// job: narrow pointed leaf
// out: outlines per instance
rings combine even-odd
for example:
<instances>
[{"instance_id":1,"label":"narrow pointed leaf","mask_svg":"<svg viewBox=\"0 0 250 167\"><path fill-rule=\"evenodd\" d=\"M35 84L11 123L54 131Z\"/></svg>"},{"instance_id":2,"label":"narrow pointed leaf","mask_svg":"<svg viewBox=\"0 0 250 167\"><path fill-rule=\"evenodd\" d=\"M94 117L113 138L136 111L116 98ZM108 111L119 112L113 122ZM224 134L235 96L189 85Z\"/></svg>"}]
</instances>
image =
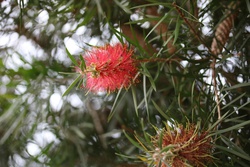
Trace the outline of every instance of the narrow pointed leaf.
<instances>
[{"instance_id":1,"label":"narrow pointed leaf","mask_svg":"<svg viewBox=\"0 0 250 167\"><path fill-rule=\"evenodd\" d=\"M174 45L177 40L179 35L179 33L181 24L181 20L179 19L179 15L176 22L176 25L174 33L174 39L173 43Z\"/></svg>"},{"instance_id":2,"label":"narrow pointed leaf","mask_svg":"<svg viewBox=\"0 0 250 167\"><path fill-rule=\"evenodd\" d=\"M66 52L68 56L71 60L73 64L77 66L77 62L73 55L71 55L71 54L66 47Z\"/></svg>"},{"instance_id":3,"label":"narrow pointed leaf","mask_svg":"<svg viewBox=\"0 0 250 167\"><path fill-rule=\"evenodd\" d=\"M85 61L82 55L79 56L81 61L81 66L80 67L83 72L85 68L86 70L86 66Z\"/></svg>"},{"instance_id":4,"label":"narrow pointed leaf","mask_svg":"<svg viewBox=\"0 0 250 167\"><path fill-rule=\"evenodd\" d=\"M71 90L80 80L82 76L80 74L71 84L63 94L62 96L66 96Z\"/></svg>"}]
</instances>

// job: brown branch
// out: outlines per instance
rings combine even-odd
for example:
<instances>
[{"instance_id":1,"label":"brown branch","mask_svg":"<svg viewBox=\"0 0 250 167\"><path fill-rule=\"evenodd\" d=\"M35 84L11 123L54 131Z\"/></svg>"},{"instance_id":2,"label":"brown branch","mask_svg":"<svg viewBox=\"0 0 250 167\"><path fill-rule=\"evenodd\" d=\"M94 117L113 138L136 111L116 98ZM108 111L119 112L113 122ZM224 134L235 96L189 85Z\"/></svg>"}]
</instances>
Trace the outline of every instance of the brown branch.
<instances>
[{"instance_id":1,"label":"brown branch","mask_svg":"<svg viewBox=\"0 0 250 167\"><path fill-rule=\"evenodd\" d=\"M162 36L163 41L167 41L169 36L168 29L167 25L163 22L159 24L155 29L155 31L157 34ZM146 8L146 14L149 15L153 16L154 17L160 17L161 15L157 12L158 8L155 6L151 6ZM171 55L175 53L176 52L176 48L173 43L173 39L170 39L168 43L167 42L168 53ZM155 26L159 23L158 22L157 20L153 20L151 21L150 22L151 26Z\"/></svg>"},{"instance_id":2,"label":"brown branch","mask_svg":"<svg viewBox=\"0 0 250 167\"><path fill-rule=\"evenodd\" d=\"M212 62L210 66L212 71L212 81L214 89L215 99L217 106L218 119L221 119L221 111L220 102L219 93L217 88L217 84L216 77L217 77L215 65L216 65L216 59L214 56Z\"/></svg>"},{"instance_id":3,"label":"brown branch","mask_svg":"<svg viewBox=\"0 0 250 167\"><path fill-rule=\"evenodd\" d=\"M138 43L148 54L149 55L154 55L152 54L156 52L156 49L152 47L152 45L148 43L144 40L144 36L143 36L142 32L135 28L130 26L131 25L128 25L124 24L120 26L121 29L123 34L131 40L134 41L138 42Z\"/></svg>"},{"instance_id":4,"label":"brown branch","mask_svg":"<svg viewBox=\"0 0 250 167\"><path fill-rule=\"evenodd\" d=\"M195 38L198 39L199 42L208 48L210 48L205 44L207 43L203 40L195 29L193 25L195 24L191 24L187 19L181 10L179 6L177 6L177 5L174 1L172 4L175 8L181 17L185 22L190 29L192 33L193 35L194 33Z\"/></svg>"},{"instance_id":5,"label":"brown branch","mask_svg":"<svg viewBox=\"0 0 250 167\"><path fill-rule=\"evenodd\" d=\"M138 59L137 61L138 63L149 62L172 62L177 61L175 62L179 62L182 60L179 58L152 58L150 59Z\"/></svg>"},{"instance_id":6,"label":"brown branch","mask_svg":"<svg viewBox=\"0 0 250 167\"><path fill-rule=\"evenodd\" d=\"M186 18L179 7L177 6L175 2L173 2L173 5L191 30L192 32L199 41L208 48L209 51L212 55L212 61L210 66L212 71L212 83L214 88L215 98L215 99L217 106L218 119L221 119L221 112L220 103L219 92L217 88L217 84L216 77L217 77L216 70L216 59L221 52L224 46L228 40L230 31L232 29L233 23L234 20L236 16L231 10L235 10L239 3L239 1L236 3L233 2L228 5L230 10L226 10L226 17L218 26L215 32L215 36L211 45L211 48L207 46L205 42L195 30L193 26L191 24Z\"/></svg>"},{"instance_id":7,"label":"brown branch","mask_svg":"<svg viewBox=\"0 0 250 167\"><path fill-rule=\"evenodd\" d=\"M235 20L236 14L231 12L233 9L234 11L239 3L239 1L236 3L233 2L228 5L228 6L230 10L227 10L226 13L226 17L218 26L215 31L215 36L213 39L211 46L211 52L213 55L213 59L211 64L212 74L212 80L214 89L216 104L217 102L217 107L218 119L221 119L221 112L220 103L219 92L217 88L217 84L216 77L217 77L216 70L216 57L218 57L221 53L224 46L228 40L229 38L229 34L233 26L234 18Z\"/></svg>"},{"instance_id":8,"label":"brown branch","mask_svg":"<svg viewBox=\"0 0 250 167\"><path fill-rule=\"evenodd\" d=\"M101 119L100 119L98 114L96 110L93 109L91 105L91 101L89 100L87 100L86 106L88 110L90 115L91 115L95 128L100 140L103 147L104 148L106 149L107 148L107 144L105 139L103 135L104 133L104 129L101 123Z\"/></svg>"},{"instance_id":9,"label":"brown branch","mask_svg":"<svg viewBox=\"0 0 250 167\"><path fill-rule=\"evenodd\" d=\"M143 34L139 29L133 28L136 26L128 25L121 25L121 27L120 27L122 31L126 36L127 37L134 41L137 41L140 46L150 55L152 55L157 52L155 48L149 43L147 43ZM173 39L168 39L170 35L169 36L168 29L166 23L159 23L159 21L154 19L153 19L148 22L150 22L150 26L152 27L156 26L154 30L154 32L158 35L162 37L162 41L164 42L168 40L169 40L167 44L166 44L168 52L171 55L175 53L176 52L176 48L173 43ZM145 8L145 14L146 16L150 16L156 18L161 18L162 15L161 14L157 12L158 8L157 6L149 6ZM155 25L159 24L158 25L158 26Z\"/></svg>"},{"instance_id":10,"label":"brown branch","mask_svg":"<svg viewBox=\"0 0 250 167\"><path fill-rule=\"evenodd\" d=\"M215 100L217 105L218 119L222 118L221 117L221 111L220 104L219 100L220 101L217 88L216 73L215 67L216 63L216 57L212 56L213 58L211 65L210 64L212 71L212 79L214 90L215 96ZM184 14L182 13L181 9L177 6L175 2L173 2L173 5L176 9L180 15L186 23L191 30L194 35L195 35L197 39L209 49L208 45L207 47L206 45L202 38L198 35L194 28L186 18ZM210 52L212 52L213 53L211 49Z\"/></svg>"}]
</instances>

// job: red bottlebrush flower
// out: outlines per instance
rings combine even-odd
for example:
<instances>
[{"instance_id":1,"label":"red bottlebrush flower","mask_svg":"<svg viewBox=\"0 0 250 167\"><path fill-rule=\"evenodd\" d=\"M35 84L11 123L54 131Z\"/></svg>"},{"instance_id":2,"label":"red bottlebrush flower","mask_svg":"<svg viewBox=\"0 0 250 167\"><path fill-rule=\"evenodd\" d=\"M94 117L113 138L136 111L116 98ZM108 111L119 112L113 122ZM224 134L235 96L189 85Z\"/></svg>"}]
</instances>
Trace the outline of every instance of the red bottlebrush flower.
<instances>
[{"instance_id":1,"label":"red bottlebrush flower","mask_svg":"<svg viewBox=\"0 0 250 167\"><path fill-rule=\"evenodd\" d=\"M149 155L151 156L147 158L140 158L150 164L155 164L155 167L186 167L190 166L199 167L207 166L203 163L210 163L212 160L212 146L211 141L213 140L209 136L207 131L198 132L198 129L192 124L188 124L184 129L182 125L178 125L174 128L171 128L168 126L159 132L156 136L152 137L152 142L154 149Z\"/></svg>"},{"instance_id":2,"label":"red bottlebrush flower","mask_svg":"<svg viewBox=\"0 0 250 167\"><path fill-rule=\"evenodd\" d=\"M87 68L83 72L78 66L76 69L77 72L79 72L87 77L86 84L85 88L93 92L103 91L112 92L118 89L122 88L126 88L130 86L138 71L136 67L135 61L132 57L133 51L128 49L127 45L123 45L119 43L113 46L109 44L103 47L97 48L87 52L83 57Z\"/></svg>"}]
</instances>

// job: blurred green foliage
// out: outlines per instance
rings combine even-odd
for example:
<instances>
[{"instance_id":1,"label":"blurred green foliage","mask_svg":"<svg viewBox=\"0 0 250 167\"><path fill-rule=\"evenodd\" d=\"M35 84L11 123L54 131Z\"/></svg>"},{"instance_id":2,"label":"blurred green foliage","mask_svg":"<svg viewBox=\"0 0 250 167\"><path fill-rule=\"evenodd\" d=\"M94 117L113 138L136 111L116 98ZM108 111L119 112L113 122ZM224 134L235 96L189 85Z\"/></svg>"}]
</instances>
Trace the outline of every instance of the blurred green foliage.
<instances>
[{"instance_id":1,"label":"blurred green foliage","mask_svg":"<svg viewBox=\"0 0 250 167\"><path fill-rule=\"evenodd\" d=\"M211 54L210 48L216 29L223 20L231 2L237 2L237 0L219 1L198 1L192 0L176 1L177 8L173 5L173 1L149 0L72 0L68 1L62 0L5 0L0 2L0 157L0 166L27 167L42 166L57 167L93 167L97 166L118 167L147 166L135 158L142 152L135 145L128 140L123 131L133 139L135 132L143 138L143 133L154 134L153 125L159 128L163 127L165 122L177 122L184 125L188 120L193 123L200 124L203 129L208 129L218 123L216 101L211 67L212 61L215 56ZM234 22L222 53L216 59L216 88L219 93L221 113L223 118L214 132L214 149L215 163L209 166L248 166L250 159L250 122L250 45L249 26L250 4L248 0L240 0L237 8L231 11L235 14ZM100 45L125 39L135 50L135 58L139 60L151 60L140 64L140 82L128 89L106 95L86 94L85 90L74 87L67 96L61 97L70 84L77 78L71 60L67 55L65 45L74 58L78 60L80 54L93 45ZM167 61L154 61L158 59Z\"/></svg>"}]
</instances>

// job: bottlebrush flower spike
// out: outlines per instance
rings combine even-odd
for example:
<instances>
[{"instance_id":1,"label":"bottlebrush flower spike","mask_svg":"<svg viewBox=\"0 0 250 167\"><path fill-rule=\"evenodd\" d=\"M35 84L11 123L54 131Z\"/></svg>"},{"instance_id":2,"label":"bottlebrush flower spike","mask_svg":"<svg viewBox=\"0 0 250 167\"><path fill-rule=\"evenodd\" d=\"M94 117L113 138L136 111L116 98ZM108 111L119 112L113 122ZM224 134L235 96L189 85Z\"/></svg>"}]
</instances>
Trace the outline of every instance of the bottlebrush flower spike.
<instances>
[{"instance_id":1,"label":"bottlebrush flower spike","mask_svg":"<svg viewBox=\"0 0 250 167\"><path fill-rule=\"evenodd\" d=\"M181 125L176 125L176 127L172 128L168 126L162 130L156 129L159 133L151 139L153 147L153 151L149 151L146 157L140 158L150 164L154 164L154 167L190 167L188 166L200 167L207 166L203 163L209 164L208 163L212 162L212 147L211 140L213 140L209 136L207 131L198 132L198 130L195 125L191 124L187 124L186 129Z\"/></svg>"},{"instance_id":2,"label":"bottlebrush flower spike","mask_svg":"<svg viewBox=\"0 0 250 167\"><path fill-rule=\"evenodd\" d=\"M90 91L94 92L103 91L112 92L121 88L127 88L132 84L135 77L138 71L136 67L135 59L132 58L133 51L128 49L127 45L123 45L118 43L113 46L109 44L103 47L95 48L93 50L86 52L83 56L87 68L82 71L80 67L76 67L76 71L80 73L85 77L86 75L86 84L84 87Z\"/></svg>"}]
</instances>

